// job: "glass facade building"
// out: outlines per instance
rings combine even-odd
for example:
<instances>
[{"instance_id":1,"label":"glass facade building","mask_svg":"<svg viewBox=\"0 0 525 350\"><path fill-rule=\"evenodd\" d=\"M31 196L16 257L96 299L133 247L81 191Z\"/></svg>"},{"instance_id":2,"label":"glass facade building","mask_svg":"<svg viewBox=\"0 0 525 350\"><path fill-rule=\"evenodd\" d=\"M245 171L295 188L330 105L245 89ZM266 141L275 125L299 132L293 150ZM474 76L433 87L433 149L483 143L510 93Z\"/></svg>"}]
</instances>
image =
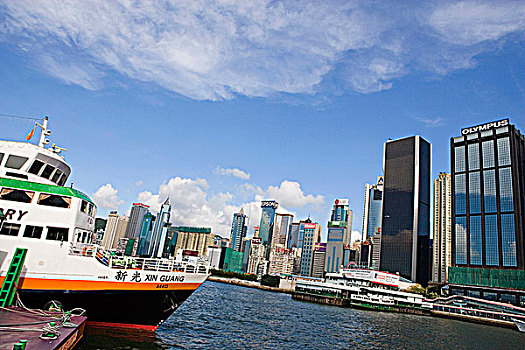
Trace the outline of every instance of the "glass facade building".
<instances>
[{"instance_id":1,"label":"glass facade building","mask_svg":"<svg viewBox=\"0 0 525 350\"><path fill-rule=\"evenodd\" d=\"M246 236L247 232L247 226L246 224L247 220L247 216L243 212L243 208L241 208L240 212L233 214L233 218L231 231L230 238L230 246L233 250L238 251L242 251L242 244L243 240Z\"/></svg>"},{"instance_id":2,"label":"glass facade building","mask_svg":"<svg viewBox=\"0 0 525 350\"><path fill-rule=\"evenodd\" d=\"M524 269L524 247L523 243L524 201L524 138L514 126L509 124L507 119L481 126L463 129L462 136L451 138L451 156L454 222L453 227L453 260L455 266L512 269Z\"/></svg>"},{"instance_id":3,"label":"glass facade building","mask_svg":"<svg viewBox=\"0 0 525 350\"><path fill-rule=\"evenodd\" d=\"M262 210L260 223L259 228L259 233L258 237L262 239L262 245L266 247L266 259L268 259L271 250L270 247L273 237L273 232L276 210L278 207L278 202L270 200L266 200L261 202L261 206Z\"/></svg>"},{"instance_id":4,"label":"glass facade building","mask_svg":"<svg viewBox=\"0 0 525 350\"><path fill-rule=\"evenodd\" d=\"M138 239L141 231L144 216L148 211L149 206L141 203L133 203L133 205L130 213L130 217L126 231L125 237L134 239Z\"/></svg>"},{"instance_id":5,"label":"glass facade building","mask_svg":"<svg viewBox=\"0 0 525 350\"><path fill-rule=\"evenodd\" d=\"M290 227L289 234L287 240L287 249L298 248L299 248L299 239L300 223L292 223Z\"/></svg>"},{"instance_id":6,"label":"glass facade building","mask_svg":"<svg viewBox=\"0 0 525 350\"><path fill-rule=\"evenodd\" d=\"M383 161L384 181L382 223L380 266L381 270L397 273L406 278L426 286L430 278L430 244L429 240L430 226L430 184L431 162L431 144L419 136L414 136L387 142L384 146L384 156Z\"/></svg>"}]
</instances>

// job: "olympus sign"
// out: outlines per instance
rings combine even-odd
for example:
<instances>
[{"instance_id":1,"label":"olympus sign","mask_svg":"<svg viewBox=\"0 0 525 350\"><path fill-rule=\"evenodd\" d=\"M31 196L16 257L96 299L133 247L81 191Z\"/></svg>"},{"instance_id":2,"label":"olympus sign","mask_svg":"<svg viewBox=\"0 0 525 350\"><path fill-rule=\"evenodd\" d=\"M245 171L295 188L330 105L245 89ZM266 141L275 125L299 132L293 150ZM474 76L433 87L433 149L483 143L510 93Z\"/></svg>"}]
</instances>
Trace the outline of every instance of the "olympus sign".
<instances>
[{"instance_id":1,"label":"olympus sign","mask_svg":"<svg viewBox=\"0 0 525 350\"><path fill-rule=\"evenodd\" d=\"M502 127L510 125L509 124L509 119L504 119L502 120L488 123L472 127L466 128L461 130L462 135L466 135L477 132L488 130L494 128Z\"/></svg>"}]
</instances>

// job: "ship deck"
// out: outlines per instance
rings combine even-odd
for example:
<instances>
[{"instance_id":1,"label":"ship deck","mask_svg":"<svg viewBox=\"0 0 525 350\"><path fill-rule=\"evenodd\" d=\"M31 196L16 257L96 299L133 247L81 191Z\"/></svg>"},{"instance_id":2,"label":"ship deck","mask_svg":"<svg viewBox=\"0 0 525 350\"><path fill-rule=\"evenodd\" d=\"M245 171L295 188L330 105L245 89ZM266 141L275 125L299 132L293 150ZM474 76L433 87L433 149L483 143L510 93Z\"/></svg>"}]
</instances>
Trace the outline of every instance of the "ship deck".
<instances>
[{"instance_id":1,"label":"ship deck","mask_svg":"<svg viewBox=\"0 0 525 350\"><path fill-rule=\"evenodd\" d=\"M9 307L9 308L0 309L0 349L13 349L13 345L23 339L27 340L26 349L45 350L64 349L62 350L72 349L82 337L87 318L83 316L71 316L71 322L76 326L69 328L64 326L54 318L47 316L42 316L20 308ZM54 340L45 340L39 338L42 333L42 329L47 323L53 321L59 326L60 336ZM56 315L57 318L61 317L62 313L46 313Z\"/></svg>"}]
</instances>

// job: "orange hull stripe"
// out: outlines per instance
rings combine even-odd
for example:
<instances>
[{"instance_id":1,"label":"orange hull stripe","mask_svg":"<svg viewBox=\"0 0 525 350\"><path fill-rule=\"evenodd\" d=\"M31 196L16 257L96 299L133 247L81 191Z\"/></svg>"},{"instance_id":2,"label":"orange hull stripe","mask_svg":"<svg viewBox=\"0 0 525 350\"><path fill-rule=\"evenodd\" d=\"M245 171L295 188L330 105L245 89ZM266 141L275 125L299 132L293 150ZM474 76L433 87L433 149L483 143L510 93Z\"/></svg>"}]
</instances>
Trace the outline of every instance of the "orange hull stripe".
<instances>
[{"instance_id":1,"label":"orange hull stripe","mask_svg":"<svg viewBox=\"0 0 525 350\"><path fill-rule=\"evenodd\" d=\"M124 282L100 281L72 280L51 279L29 278L24 277L19 280L18 288L32 290L60 290L83 291L108 290L196 290L202 283L164 283L160 282L150 283ZM0 277L0 285L2 284L5 277Z\"/></svg>"}]
</instances>

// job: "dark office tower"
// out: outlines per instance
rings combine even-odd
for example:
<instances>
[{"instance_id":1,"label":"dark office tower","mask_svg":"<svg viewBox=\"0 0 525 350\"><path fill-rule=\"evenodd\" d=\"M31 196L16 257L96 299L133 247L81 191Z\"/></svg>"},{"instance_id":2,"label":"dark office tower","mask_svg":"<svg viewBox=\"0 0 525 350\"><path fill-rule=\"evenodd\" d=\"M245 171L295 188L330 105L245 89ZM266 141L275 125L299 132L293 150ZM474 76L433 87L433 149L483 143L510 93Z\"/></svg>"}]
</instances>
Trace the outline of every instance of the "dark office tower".
<instances>
[{"instance_id":1,"label":"dark office tower","mask_svg":"<svg viewBox=\"0 0 525 350\"><path fill-rule=\"evenodd\" d=\"M461 136L451 138L451 154L453 205L452 245L453 265L449 270L450 292L456 294L463 294L514 303L525 303L525 237L524 233L525 209L525 138L507 119L467 128L461 130Z\"/></svg>"},{"instance_id":2,"label":"dark office tower","mask_svg":"<svg viewBox=\"0 0 525 350\"><path fill-rule=\"evenodd\" d=\"M397 140L390 140L385 143L383 160L384 182L382 221L381 225L382 229L380 263L380 269L394 273L398 273L402 276L423 285L428 283L430 275L429 239L430 223L430 184L431 162L431 144L419 136L413 136Z\"/></svg>"},{"instance_id":3,"label":"dark office tower","mask_svg":"<svg viewBox=\"0 0 525 350\"><path fill-rule=\"evenodd\" d=\"M130 217L128 225L126 229L125 237L127 238L138 239L141 231L144 216L148 211L149 206L141 203L133 203L133 205L130 213Z\"/></svg>"}]
</instances>

